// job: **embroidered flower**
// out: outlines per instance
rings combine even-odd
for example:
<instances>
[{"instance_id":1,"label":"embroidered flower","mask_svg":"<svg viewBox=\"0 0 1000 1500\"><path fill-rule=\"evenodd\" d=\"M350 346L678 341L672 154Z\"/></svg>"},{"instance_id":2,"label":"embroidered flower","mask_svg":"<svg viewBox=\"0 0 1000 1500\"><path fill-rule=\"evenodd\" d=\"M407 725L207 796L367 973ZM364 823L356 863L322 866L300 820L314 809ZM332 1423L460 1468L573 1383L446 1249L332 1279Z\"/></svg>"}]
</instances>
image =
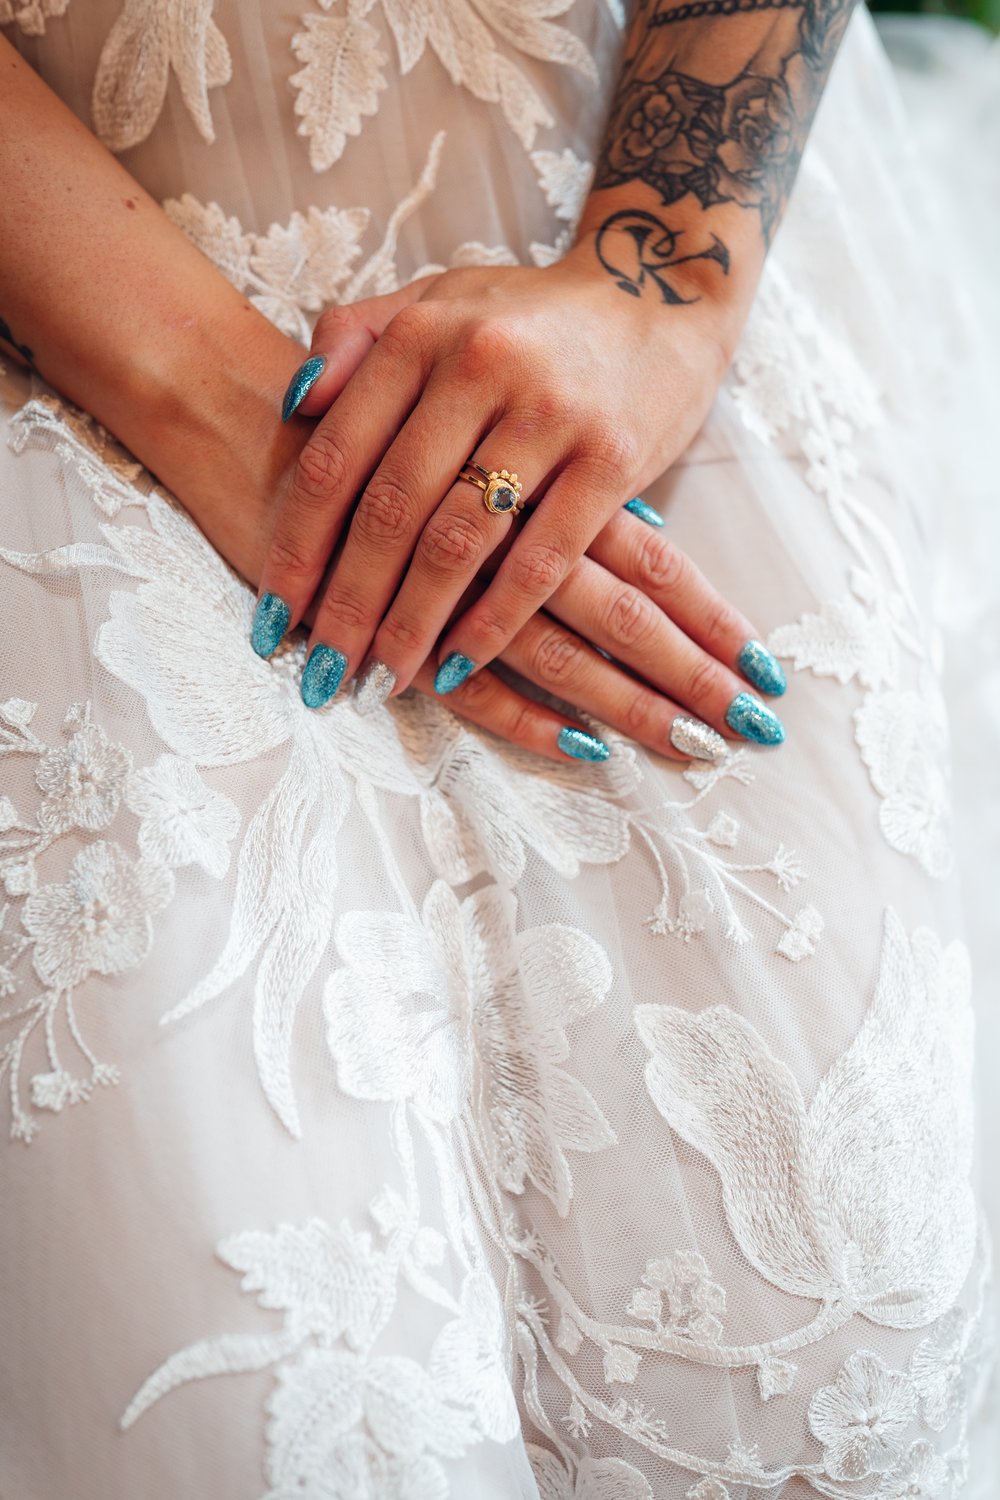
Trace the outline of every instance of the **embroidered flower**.
<instances>
[{"instance_id":1,"label":"embroidered flower","mask_svg":"<svg viewBox=\"0 0 1000 1500\"><path fill-rule=\"evenodd\" d=\"M821 915L812 905L803 908L797 913L776 946L776 951L796 963L815 952L815 944L822 932L824 924Z\"/></svg>"},{"instance_id":2,"label":"embroidered flower","mask_svg":"<svg viewBox=\"0 0 1000 1500\"><path fill-rule=\"evenodd\" d=\"M66 990L81 982L91 972L112 975L138 964L145 957L152 940L151 916L166 906L172 891L172 876L152 864L133 862L116 844L100 842L81 848L74 858L66 884L45 886L27 899L22 919L24 927L34 940L33 963L40 980L53 989Z\"/></svg>"},{"instance_id":3,"label":"embroidered flower","mask_svg":"<svg viewBox=\"0 0 1000 1500\"><path fill-rule=\"evenodd\" d=\"M17 810L9 797L5 795L0 795L0 832L7 832L17 824L18 820Z\"/></svg>"},{"instance_id":4,"label":"embroidered flower","mask_svg":"<svg viewBox=\"0 0 1000 1500\"><path fill-rule=\"evenodd\" d=\"M74 1096L73 1081L65 1071L61 1070L33 1076L30 1085L32 1103L37 1108L47 1108L57 1113Z\"/></svg>"},{"instance_id":5,"label":"embroidered flower","mask_svg":"<svg viewBox=\"0 0 1000 1500\"><path fill-rule=\"evenodd\" d=\"M809 1406L809 1426L814 1436L824 1445L824 1464L831 1479L852 1480L889 1470L900 1457L902 1435L916 1414L916 1393L908 1376L889 1369L875 1353L860 1350L847 1358L834 1384L817 1390Z\"/></svg>"},{"instance_id":6,"label":"embroidered flower","mask_svg":"<svg viewBox=\"0 0 1000 1500\"><path fill-rule=\"evenodd\" d=\"M935 1431L941 1431L965 1406L967 1357L974 1324L961 1308L957 1307L949 1311L931 1335L918 1345L910 1359L909 1372L922 1403L921 1409L924 1420Z\"/></svg>"},{"instance_id":7,"label":"embroidered flower","mask_svg":"<svg viewBox=\"0 0 1000 1500\"><path fill-rule=\"evenodd\" d=\"M101 728L84 720L65 746L49 750L42 758L36 770L36 783L44 795L37 815L40 825L50 831L60 831L74 826L97 832L107 826L117 811L130 766L130 757L122 747L111 743Z\"/></svg>"},{"instance_id":8,"label":"embroidered flower","mask_svg":"<svg viewBox=\"0 0 1000 1500\"><path fill-rule=\"evenodd\" d=\"M746 1019L721 1003L697 1013L669 1005L639 1005L634 1012L636 1029L649 1050L645 1082L667 1124L707 1158L720 1178L727 1220L747 1259L772 1283L793 1295L846 1305L880 1326L922 1327L952 1307L967 1276L975 1245L976 1217L972 1187L971 1018L967 953L959 941L944 948L927 927L908 934L891 908L885 914L875 998L851 1045L835 1060L806 1106L797 1080Z\"/></svg>"},{"instance_id":9,"label":"embroidered flower","mask_svg":"<svg viewBox=\"0 0 1000 1500\"><path fill-rule=\"evenodd\" d=\"M604 1378L606 1382L633 1383L641 1362L640 1352L621 1345L609 1344L605 1351L603 1359Z\"/></svg>"},{"instance_id":10,"label":"embroidered flower","mask_svg":"<svg viewBox=\"0 0 1000 1500\"><path fill-rule=\"evenodd\" d=\"M567 1452L563 1456L529 1443L526 1449L542 1500L653 1500L653 1490L644 1475L625 1460L614 1458L575 1457ZM563 1419L574 1437L585 1440L591 1427L590 1417L575 1396L571 1401L569 1415Z\"/></svg>"},{"instance_id":11,"label":"embroidered flower","mask_svg":"<svg viewBox=\"0 0 1000 1500\"><path fill-rule=\"evenodd\" d=\"M766 1402L774 1396L787 1394L791 1390L798 1367L792 1362L770 1357L761 1362L757 1367L758 1384L762 1400Z\"/></svg>"},{"instance_id":12,"label":"embroidered flower","mask_svg":"<svg viewBox=\"0 0 1000 1500\"><path fill-rule=\"evenodd\" d=\"M496 1172L502 1188L519 1194L529 1178L566 1213L573 1182L565 1150L596 1151L615 1139L596 1103L579 1082L557 1065L569 1054L564 1028L603 1002L612 981L607 958L597 944L581 932L555 924L513 934L513 903L497 887L488 887L461 902L444 882L436 882L425 899L421 922L389 912L348 912L337 925L336 942L346 966L332 976L324 992L329 1039L342 1089L356 1097L375 1099L409 1098L434 1120L449 1121L471 1103L474 1081L484 1092Z\"/></svg>"},{"instance_id":13,"label":"embroidered flower","mask_svg":"<svg viewBox=\"0 0 1000 1500\"><path fill-rule=\"evenodd\" d=\"M697 1251L677 1250L673 1255L649 1260L642 1278L643 1286L635 1290L628 1309L630 1315L642 1321L651 1321L660 1332L664 1330L702 1342L719 1343L723 1325L717 1315L725 1310L725 1290L711 1279L706 1261Z\"/></svg>"},{"instance_id":14,"label":"embroidered flower","mask_svg":"<svg viewBox=\"0 0 1000 1500\"><path fill-rule=\"evenodd\" d=\"M711 821L707 830L707 836L711 842L722 847L732 847L736 844L739 833L739 822L729 814L724 812L717 812Z\"/></svg>"},{"instance_id":15,"label":"embroidered flower","mask_svg":"<svg viewBox=\"0 0 1000 1500\"><path fill-rule=\"evenodd\" d=\"M723 1483L714 1477L705 1477L685 1492L685 1500L730 1500L729 1491Z\"/></svg>"},{"instance_id":16,"label":"embroidered flower","mask_svg":"<svg viewBox=\"0 0 1000 1500\"><path fill-rule=\"evenodd\" d=\"M914 1442L892 1470L882 1477L872 1500L952 1500L954 1491L948 1467L943 1457L934 1450L928 1442L922 1440Z\"/></svg>"},{"instance_id":17,"label":"embroidered flower","mask_svg":"<svg viewBox=\"0 0 1000 1500\"><path fill-rule=\"evenodd\" d=\"M240 820L237 808L229 798L207 786L189 761L164 753L153 765L133 772L128 781L125 795L128 805L141 819L138 841L140 849L146 857L169 867L198 864L217 879L225 875L229 865L229 843L236 833Z\"/></svg>"}]
</instances>

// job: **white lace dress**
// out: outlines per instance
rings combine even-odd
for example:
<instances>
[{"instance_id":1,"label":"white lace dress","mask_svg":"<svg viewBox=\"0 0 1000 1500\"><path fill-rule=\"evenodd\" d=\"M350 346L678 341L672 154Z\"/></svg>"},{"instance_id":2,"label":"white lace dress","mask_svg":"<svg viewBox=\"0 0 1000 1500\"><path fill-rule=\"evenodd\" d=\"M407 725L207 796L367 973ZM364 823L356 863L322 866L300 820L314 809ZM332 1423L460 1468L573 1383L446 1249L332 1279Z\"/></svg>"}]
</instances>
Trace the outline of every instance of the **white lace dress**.
<instances>
[{"instance_id":1,"label":"white lace dress","mask_svg":"<svg viewBox=\"0 0 1000 1500\"><path fill-rule=\"evenodd\" d=\"M980 526L988 367L980 362L984 312L943 254L889 70L866 15L853 19L738 356L703 433L646 498L721 591L746 612L790 671L780 751L735 746L721 767L671 764L615 736L606 766L543 764L461 724L443 704L411 693L367 718L346 699L315 715L297 697L301 645L263 663L248 646L253 599L173 501L89 418L17 368L0 372L0 876L0 1050L8 1142L0 1157L0 1491L6 1500L513 1500L962 1500L995 1492L989 1228L976 1182L973 993L950 819L949 689L971 789L998 689L974 699L967 657L947 652L941 625L989 624L989 573L943 538ZM565 246L592 168L622 42L621 0L0 0L5 33L257 307L303 342L323 305L393 288L430 266L551 261ZM962 835L971 860L998 813L979 801Z\"/></svg>"}]
</instances>

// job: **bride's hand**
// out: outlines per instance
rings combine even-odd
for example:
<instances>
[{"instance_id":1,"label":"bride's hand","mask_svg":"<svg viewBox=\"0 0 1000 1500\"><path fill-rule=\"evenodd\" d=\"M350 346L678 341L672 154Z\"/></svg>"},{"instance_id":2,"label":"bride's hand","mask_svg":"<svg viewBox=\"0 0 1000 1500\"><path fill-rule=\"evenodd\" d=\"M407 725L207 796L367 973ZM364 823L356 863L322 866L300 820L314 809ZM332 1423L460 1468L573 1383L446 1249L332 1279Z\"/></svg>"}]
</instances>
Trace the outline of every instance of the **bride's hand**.
<instances>
[{"instance_id":1,"label":"bride's hand","mask_svg":"<svg viewBox=\"0 0 1000 1500\"><path fill-rule=\"evenodd\" d=\"M726 361L706 301L672 308L664 318L593 272L593 249L544 270L517 266L446 271L358 309L336 309L317 324L312 353L328 362L298 411L329 409L310 434L280 502L262 580L254 646L266 656L317 596L303 697L316 707L367 659L386 665L402 692L438 642L436 690L447 691L500 654L551 596L609 519L677 457L704 419ZM740 684L734 675L745 640L727 642L722 665L678 630L667 680L659 683L720 730ZM520 522L486 508L482 491L456 476L469 457L486 470L516 467L531 509ZM489 585L469 608L454 615L463 592L513 526L512 544ZM289 406L302 395L315 361L290 386ZM316 594L335 546L340 548L320 594Z\"/></svg>"},{"instance_id":2,"label":"bride's hand","mask_svg":"<svg viewBox=\"0 0 1000 1500\"><path fill-rule=\"evenodd\" d=\"M745 618L721 599L683 552L654 529L622 511L607 524L596 541L540 611L524 624L499 658L517 674L654 751L677 758L719 761L729 752L716 713L690 709L707 695L738 703L737 716L748 738L776 744L784 737L780 721L720 662L732 657L753 632ZM549 706L527 697L493 671L487 668L462 682L448 700L458 713L514 743L557 761L568 755L591 760L604 760L608 750L600 739L569 723ZM693 661L676 701L662 690L689 650ZM356 697L361 712L378 699L379 675L367 678ZM430 659L419 668L412 686L432 693L435 667ZM690 637L703 641L708 651L698 651ZM485 580L474 585L473 596L485 587Z\"/></svg>"}]
</instances>

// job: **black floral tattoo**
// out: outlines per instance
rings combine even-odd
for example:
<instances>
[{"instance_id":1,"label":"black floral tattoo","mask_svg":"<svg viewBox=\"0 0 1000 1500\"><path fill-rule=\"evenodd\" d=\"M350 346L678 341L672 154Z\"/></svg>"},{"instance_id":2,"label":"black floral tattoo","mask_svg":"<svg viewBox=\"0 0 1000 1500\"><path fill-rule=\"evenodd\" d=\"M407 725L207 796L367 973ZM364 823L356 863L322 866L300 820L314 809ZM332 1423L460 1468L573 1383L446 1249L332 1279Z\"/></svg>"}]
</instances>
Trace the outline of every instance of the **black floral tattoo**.
<instances>
[{"instance_id":1,"label":"black floral tattoo","mask_svg":"<svg viewBox=\"0 0 1000 1500\"><path fill-rule=\"evenodd\" d=\"M33 351L27 345L21 344L16 340L7 322L0 316L0 342L5 342L19 354L31 368L35 370Z\"/></svg>"},{"instance_id":2,"label":"black floral tattoo","mask_svg":"<svg viewBox=\"0 0 1000 1500\"><path fill-rule=\"evenodd\" d=\"M730 203L758 212L765 245L769 245L788 200L812 118L855 0L695 0L679 5L668 0L640 0L630 34L594 185L599 190L642 181L656 190L666 207L692 195L704 209ZM711 24L722 57L730 45L726 18L764 10L776 11L772 24L789 43L761 47L759 31L754 38L754 55L740 58L733 42L734 74L726 83L708 82L673 67L677 31ZM720 241L716 257L726 269L729 257ZM758 59L779 53L770 67Z\"/></svg>"}]
</instances>

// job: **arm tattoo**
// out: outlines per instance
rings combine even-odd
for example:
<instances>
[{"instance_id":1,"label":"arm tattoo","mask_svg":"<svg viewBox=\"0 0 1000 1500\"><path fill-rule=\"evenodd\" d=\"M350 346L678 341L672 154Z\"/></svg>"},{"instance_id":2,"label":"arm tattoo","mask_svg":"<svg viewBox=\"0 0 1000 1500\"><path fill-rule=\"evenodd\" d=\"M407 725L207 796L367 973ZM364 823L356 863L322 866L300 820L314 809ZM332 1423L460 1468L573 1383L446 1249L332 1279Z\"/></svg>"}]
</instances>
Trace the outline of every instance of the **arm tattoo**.
<instances>
[{"instance_id":1,"label":"arm tattoo","mask_svg":"<svg viewBox=\"0 0 1000 1500\"><path fill-rule=\"evenodd\" d=\"M765 246L769 246L788 199L820 95L852 8L851 0L645 0L638 1L594 183L595 190L642 182L653 188L667 207L691 195L704 210L729 203L758 213ZM613 214L598 230L597 253L604 267L634 296L652 281L666 303L683 301L664 274L683 260L712 258L728 273L730 253L715 234L706 234L692 253L678 254L681 235L652 213L636 211ZM731 76L727 82L710 82L673 67L677 27L686 21L690 27L711 26L714 57L732 55ZM753 47L727 35L729 18L764 11L775 12L773 37L756 32ZM634 252L618 251L618 266L605 233L627 229L634 242Z\"/></svg>"},{"instance_id":2,"label":"arm tattoo","mask_svg":"<svg viewBox=\"0 0 1000 1500\"><path fill-rule=\"evenodd\" d=\"M0 316L0 340L9 344L26 362L30 368L35 369L33 351L26 345L20 344L15 338L7 322Z\"/></svg>"}]
</instances>

